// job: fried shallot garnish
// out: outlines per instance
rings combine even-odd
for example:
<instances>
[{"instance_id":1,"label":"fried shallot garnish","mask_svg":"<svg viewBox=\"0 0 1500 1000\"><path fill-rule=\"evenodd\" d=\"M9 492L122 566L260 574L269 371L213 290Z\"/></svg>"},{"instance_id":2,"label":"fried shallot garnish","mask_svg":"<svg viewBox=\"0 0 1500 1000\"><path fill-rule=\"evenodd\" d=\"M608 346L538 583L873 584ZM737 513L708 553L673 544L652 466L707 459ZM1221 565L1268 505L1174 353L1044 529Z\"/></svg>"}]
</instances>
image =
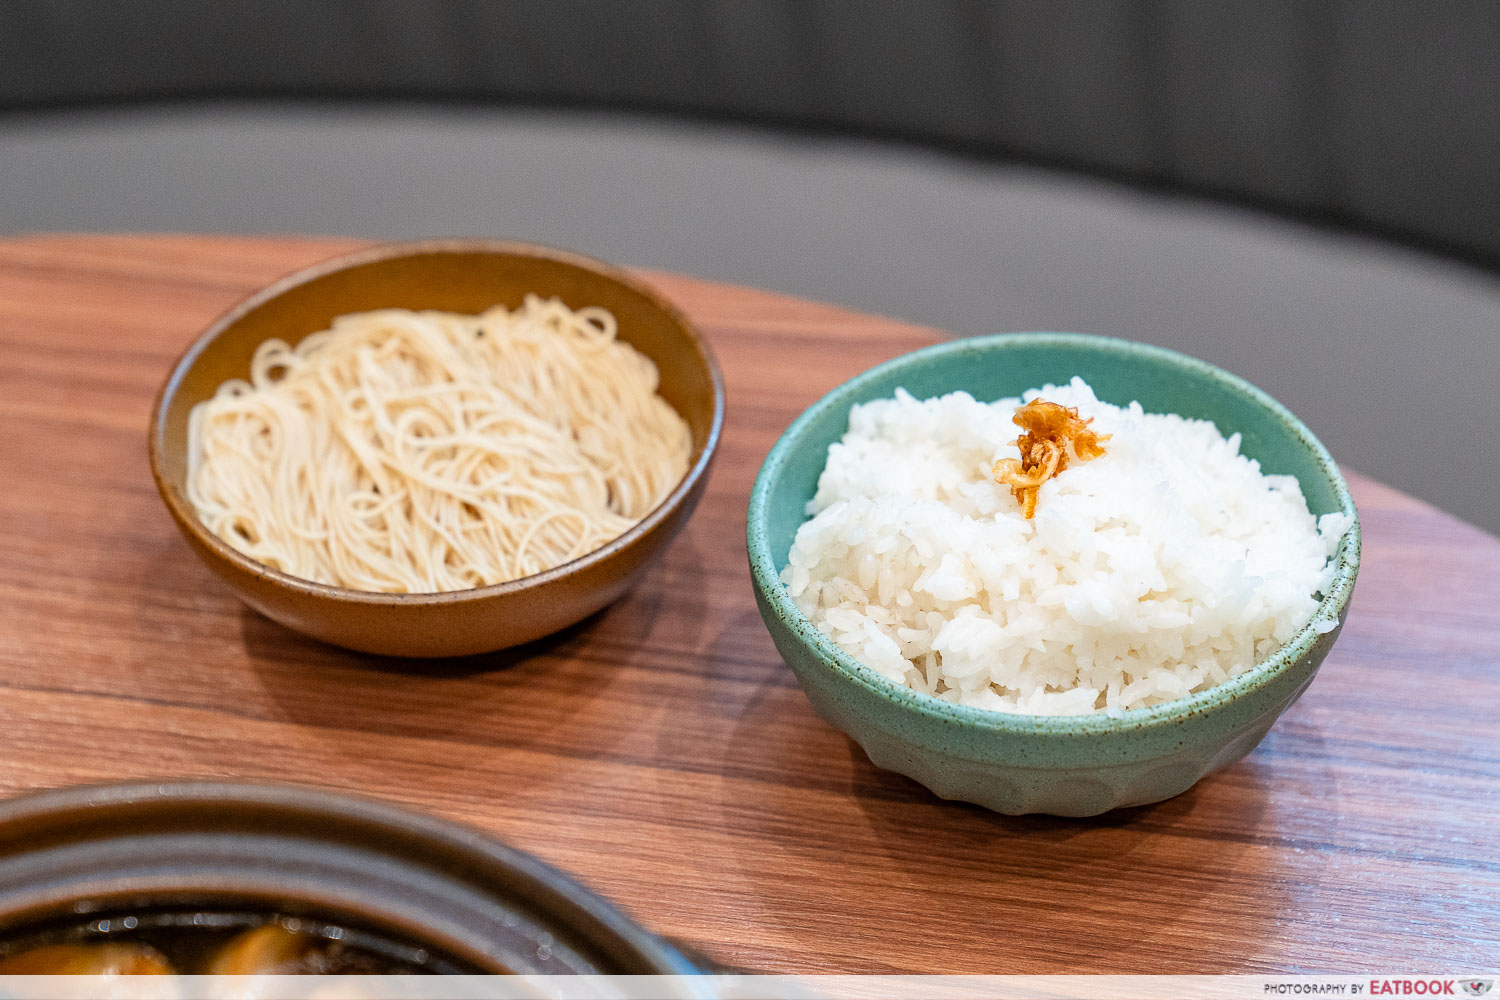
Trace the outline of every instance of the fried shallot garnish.
<instances>
[{"instance_id":1,"label":"fried shallot garnish","mask_svg":"<svg viewBox=\"0 0 1500 1000\"><path fill-rule=\"evenodd\" d=\"M1111 435L1099 435L1087 428L1093 418L1081 419L1077 409L1038 399L1016 409L1013 421L1025 431L1016 441L1021 459L1001 459L994 464L992 475L997 484L1010 486L1012 495L1021 503L1026 520L1034 517L1039 487L1073 463L1088 461L1105 454L1102 444Z\"/></svg>"}]
</instances>

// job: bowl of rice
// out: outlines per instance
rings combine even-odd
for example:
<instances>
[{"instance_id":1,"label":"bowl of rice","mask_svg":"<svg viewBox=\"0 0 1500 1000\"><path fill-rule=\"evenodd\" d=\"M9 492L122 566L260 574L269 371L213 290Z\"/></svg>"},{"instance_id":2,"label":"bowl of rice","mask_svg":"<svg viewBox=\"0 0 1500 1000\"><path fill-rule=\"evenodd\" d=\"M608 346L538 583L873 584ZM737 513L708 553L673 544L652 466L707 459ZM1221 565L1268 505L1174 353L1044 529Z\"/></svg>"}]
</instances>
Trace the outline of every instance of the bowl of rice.
<instances>
[{"instance_id":1,"label":"bowl of rice","mask_svg":"<svg viewBox=\"0 0 1500 1000\"><path fill-rule=\"evenodd\" d=\"M1084 816L1170 798L1250 752L1312 680L1343 624L1359 565L1360 526L1346 482L1326 449L1296 417L1264 392L1228 372L1176 352L1104 336L1024 332L943 343L896 358L831 391L798 418L769 452L752 491L747 517L748 552L760 614L818 714L854 739L877 766L911 777L944 798L974 802L1003 813Z\"/></svg>"},{"instance_id":2,"label":"bowl of rice","mask_svg":"<svg viewBox=\"0 0 1500 1000\"><path fill-rule=\"evenodd\" d=\"M179 359L158 395L148 435L152 472L165 505L196 555L250 607L288 627L333 644L375 654L409 657L470 655L530 642L581 620L623 596L686 523L704 490L724 419L723 381L709 344L677 308L623 270L569 252L497 240L459 239L380 245L299 271L256 293L210 325Z\"/></svg>"}]
</instances>

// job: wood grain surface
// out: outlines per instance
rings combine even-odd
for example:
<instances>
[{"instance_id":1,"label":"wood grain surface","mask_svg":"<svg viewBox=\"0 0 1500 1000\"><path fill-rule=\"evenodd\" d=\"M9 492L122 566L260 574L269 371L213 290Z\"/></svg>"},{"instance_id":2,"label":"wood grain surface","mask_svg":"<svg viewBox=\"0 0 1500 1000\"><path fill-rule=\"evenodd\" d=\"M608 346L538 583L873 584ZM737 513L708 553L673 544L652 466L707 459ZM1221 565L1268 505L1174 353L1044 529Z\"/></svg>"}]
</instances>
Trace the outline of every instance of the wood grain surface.
<instances>
[{"instance_id":1,"label":"wood grain surface","mask_svg":"<svg viewBox=\"0 0 1500 1000\"><path fill-rule=\"evenodd\" d=\"M29 237L0 243L0 794L133 777L214 776L310 783L384 797L482 827L572 873L656 930L734 967L791 972L1141 973L1290 971L1463 973L1500 963L1500 539L1354 474L1350 477L1366 528L1363 566L1346 629L1315 683L1250 757L1170 802L1087 820L1005 817L937 800L911 781L876 770L850 741L817 719L758 621L742 538L745 500L761 458L796 413L853 373L941 336L931 330L765 293L661 274L646 275L705 328L718 350L729 389L727 428L708 494L688 528L630 597L568 632L520 651L453 662L401 662L348 653L303 639L243 608L192 556L159 502L146 467L146 421L154 392L176 355L218 312L279 274L356 246L353 241L158 237Z\"/></svg>"}]
</instances>

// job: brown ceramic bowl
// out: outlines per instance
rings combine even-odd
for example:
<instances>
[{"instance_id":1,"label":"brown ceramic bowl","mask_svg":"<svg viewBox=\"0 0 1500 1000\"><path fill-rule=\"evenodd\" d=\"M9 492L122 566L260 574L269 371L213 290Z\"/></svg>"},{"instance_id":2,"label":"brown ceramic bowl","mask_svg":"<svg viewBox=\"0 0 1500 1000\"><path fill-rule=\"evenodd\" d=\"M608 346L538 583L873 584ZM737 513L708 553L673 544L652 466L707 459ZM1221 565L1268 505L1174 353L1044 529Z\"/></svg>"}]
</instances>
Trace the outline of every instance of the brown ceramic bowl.
<instances>
[{"instance_id":1,"label":"brown ceramic bowl","mask_svg":"<svg viewBox=\"0 0 1500 1000\"><path fill-rule=\"evenodd\" d=\"M617 268L563 251L489 240L445 240L380 246L298 271L250 297L213 323L182 356L161 389L151 418L149 450L153 475L166 506L197 555L250 606L278 623L333 644L376 654L411 657L442 657L486 652L534 640L580 620L622 596L685 523L701 496L723 423L723 381L708 344L675 307ZM342 314L391 307L477 313L497 303L518 307L528 292L557 297L571 307L602 306L617 316L620 337L652 359L660 371L660 395L682 415L693 433L689 472L667 498L638 524L606 546L554 569L514 581L471 590L428 594L381 594L319 584L274 570L245 556L211 533L199 520L185 494L189 411L227 379L246 376L255 347L273 336L294 344Z\"/></svg>"},{"instance_id":2,"label":"brown ceramic bowl","mask_svg":"<svg viewBox=\"0 0 1500 1000\"><path fill-rule=\"evenodd\" d=\"M140 783L70 788L26 795L0 803L0 955L33 942L127 940L170 918L179 927L223 925L275 916L337 927L397 946L429 972L478 974L610 974L691 975L702 970L683 953L562 873L477 831L370 800L291 786L214 782Z\"/></svg>"}]
</instances>

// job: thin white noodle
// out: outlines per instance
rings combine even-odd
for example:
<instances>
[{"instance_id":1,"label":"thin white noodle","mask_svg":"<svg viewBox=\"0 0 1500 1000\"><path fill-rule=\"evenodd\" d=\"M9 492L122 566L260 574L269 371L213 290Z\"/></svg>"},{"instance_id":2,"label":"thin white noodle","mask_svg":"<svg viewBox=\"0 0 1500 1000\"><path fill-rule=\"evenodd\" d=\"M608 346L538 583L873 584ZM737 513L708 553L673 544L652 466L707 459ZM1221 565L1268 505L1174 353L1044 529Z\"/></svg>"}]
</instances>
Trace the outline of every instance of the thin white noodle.
<instances>
[{"instance_id":1,"label":"thin white noodle","mask_svg":"<svg viewBox=\"0 0 1500 1000\"><path fill-rule=\"evenodd\" d=\"M330 329L306 337L294 348L277 339L258 346L248 379L229 380L190 414L187 494L202 521L219 537L257 561L300 578L362 590L399 593L463 590L533 575L593 551L628 530L665 498L687 472L692 437L686 423L656 392L659 374L650 359L616 338L616 319L602 308L571 309L558 301L529 296L515 312L497 306L478 316L387 309L337 318Z\"/></svg>"}]
</instances>

